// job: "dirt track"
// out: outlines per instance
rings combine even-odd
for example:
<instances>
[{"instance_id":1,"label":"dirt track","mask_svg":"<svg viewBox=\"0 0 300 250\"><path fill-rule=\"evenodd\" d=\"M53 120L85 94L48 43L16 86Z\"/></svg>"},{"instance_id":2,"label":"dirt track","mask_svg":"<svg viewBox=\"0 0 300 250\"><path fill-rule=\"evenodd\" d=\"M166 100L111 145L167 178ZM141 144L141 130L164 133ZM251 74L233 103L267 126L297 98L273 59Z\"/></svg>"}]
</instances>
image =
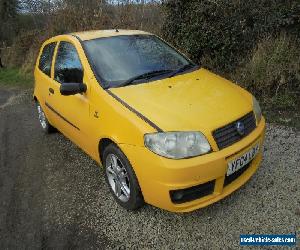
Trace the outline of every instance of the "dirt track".
<instances>
[{"instance_id":1,"label":"dirt track","mask_svg":"<svg viewBox=\"0 0 300 250\"><path fill-rule=\"evenodd\" d=\"M300 133L291 129L277 126L268 126L263 164L259 170L245 186L229 197L209 207L187 214L173 214L147 205L139 211L132 213L126 211L119 207L112 198L104 181L102 169L79 149L59 133L46 136L40 131L33 103L30 99L30 91L11 90L5 91L0 89L0 249L73 248L81 249L130 247L143 248L215 248L239 248L239 234L252 233L298 233L299 239L300 224Z\"/></svg>"}]
</instances>

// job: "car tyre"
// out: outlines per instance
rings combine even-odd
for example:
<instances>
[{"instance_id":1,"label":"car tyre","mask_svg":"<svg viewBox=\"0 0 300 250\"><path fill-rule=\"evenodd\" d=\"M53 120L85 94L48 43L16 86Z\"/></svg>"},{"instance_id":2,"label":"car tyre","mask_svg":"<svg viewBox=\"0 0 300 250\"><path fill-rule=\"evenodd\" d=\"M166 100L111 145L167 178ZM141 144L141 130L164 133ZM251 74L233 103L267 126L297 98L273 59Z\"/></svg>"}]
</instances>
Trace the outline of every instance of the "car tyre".
<instances>
[{"instance_id":1,"label":"car tyre","mask_svg":"<svg viewBox=\"0 0 300 250\"><path fill-rule=\"evenodd\" d=\"M125 155L115 144L111 143L104 149L103 154L103 163L105 170L105 178L108 185L113 196L118 203L124 208L128 210L135 210L144 205L144 201L140 187L136 176L129 161Z\"/></svg>"},{"instance_id":2,"label":"car tyre","mask_svg":"<svg viewBox=\"0 0 300 250\"><path fill-rule=\"evenodd\" d=\"M39 102L36 102L36 104L38 115L38 119L43 131L45 132L43 133L49 134L55 132L56 130L49 122Z\"/></svg>"}]
</instances>

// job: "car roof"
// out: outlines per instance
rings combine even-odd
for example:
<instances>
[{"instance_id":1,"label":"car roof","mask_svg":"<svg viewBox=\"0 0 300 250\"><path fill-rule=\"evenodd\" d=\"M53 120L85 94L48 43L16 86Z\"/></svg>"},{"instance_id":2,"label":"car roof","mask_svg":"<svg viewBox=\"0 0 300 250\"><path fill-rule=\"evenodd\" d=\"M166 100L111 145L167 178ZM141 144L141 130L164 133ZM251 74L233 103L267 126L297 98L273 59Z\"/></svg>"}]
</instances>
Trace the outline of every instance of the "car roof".
<instances>
[{"instance_id":1,"label":"car roof","mask_svg":"<svg viewBox=\"0 0 300 250\"><path fill-rule=\"evenodd\" d=\"M109 30L97 30L78 32L72 33L69 35L74 35L81 39L83 41L89 40L106 37L110 37L124 35L147 35L152 34L147 32L138 30L125 30L119 29L121 30L116 29L113 29Z\"/></svg>"}]
</instances>

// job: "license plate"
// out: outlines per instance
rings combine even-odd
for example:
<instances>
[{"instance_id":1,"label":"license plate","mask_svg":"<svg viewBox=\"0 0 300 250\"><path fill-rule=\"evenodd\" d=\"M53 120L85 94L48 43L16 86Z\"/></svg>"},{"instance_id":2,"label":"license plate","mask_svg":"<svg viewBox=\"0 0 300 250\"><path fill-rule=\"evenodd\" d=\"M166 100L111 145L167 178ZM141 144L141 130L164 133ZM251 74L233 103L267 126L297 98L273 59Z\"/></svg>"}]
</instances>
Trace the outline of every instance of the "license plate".
<instances>
[{"instance_id":1,"label":"license plate","mask_svg":"<svg viewBox=\"0 0 300 250\"><path fill-rule=\"evenodd\" d=\"M256 156L259 150L259 144L258 144L252 148L244 154L241 156L228 163L227 176L231 175L245 166Z\"/></svg>"}]
</instances>

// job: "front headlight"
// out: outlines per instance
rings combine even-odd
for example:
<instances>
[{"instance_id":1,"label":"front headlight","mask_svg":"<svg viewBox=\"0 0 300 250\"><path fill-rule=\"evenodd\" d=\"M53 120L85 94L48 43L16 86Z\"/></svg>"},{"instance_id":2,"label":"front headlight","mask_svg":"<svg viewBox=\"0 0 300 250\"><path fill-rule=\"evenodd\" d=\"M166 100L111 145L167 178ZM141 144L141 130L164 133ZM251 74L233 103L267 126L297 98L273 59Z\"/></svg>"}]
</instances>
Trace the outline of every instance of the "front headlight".
<instances>
[{"instance_id":1,"label":"front headlight","mask_svg":"<svg viewBox=\"0 0 300 250\"><path fill-rule=\"evenodd\" d=\"M208 153L211 149L210 145L205 137L202 133L198 132L164 132L160 133L147 134L144 136L144 140L145 146L153 152L161 156L174 159L180 159L185 158L192 157Z\"/></svg>"},{"instance_id":2,"label":"front headlight","mask_svg":"<svg viewBox=\"0 0 300 250\"><path fill-rule=\"evenodd\" d=\"M261 109L259 104L255 97L253 95L253 108L257 123L258 124L260 122L262 115Z\"/></svg>"}]
</instances>

